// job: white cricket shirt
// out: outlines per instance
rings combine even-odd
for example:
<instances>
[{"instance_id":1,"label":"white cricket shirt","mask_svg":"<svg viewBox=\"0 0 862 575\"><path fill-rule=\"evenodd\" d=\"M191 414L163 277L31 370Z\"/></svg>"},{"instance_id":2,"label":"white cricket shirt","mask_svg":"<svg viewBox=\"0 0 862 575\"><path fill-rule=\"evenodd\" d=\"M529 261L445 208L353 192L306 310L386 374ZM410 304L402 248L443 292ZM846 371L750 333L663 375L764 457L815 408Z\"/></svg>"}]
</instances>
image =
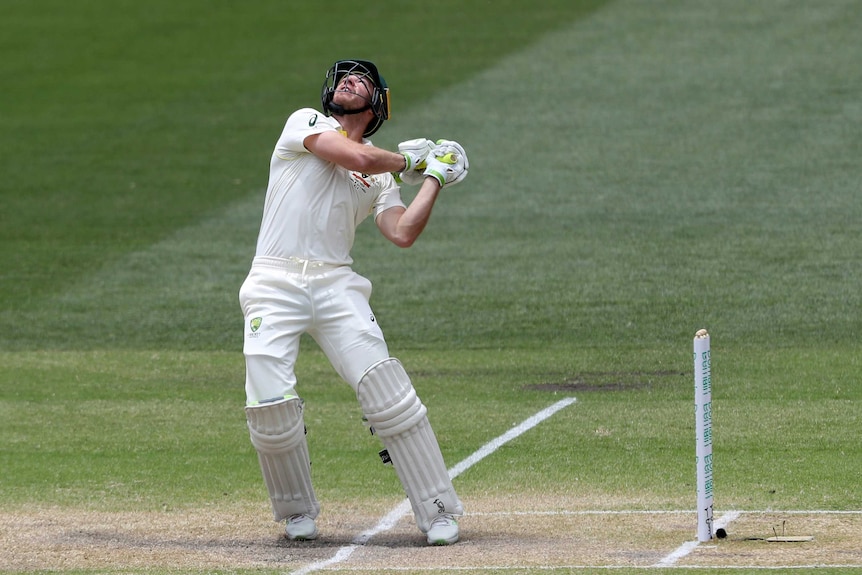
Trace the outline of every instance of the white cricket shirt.
<instances>
[{"instance_id":1,"label":"white cricket shirt","mask_svg":"<svg viewBox=\"0 0 862 575\"><path fill-rule=\"evenodd\" d=\"M270 175L255 256L286 258L292 257L338 265L350 265L353 261L350 254L354 241L356 227L372 213L376 216L384 210L397 206L405 206L400 195L400 190L393 176L389 173L370 175L354 172L319 158L307 150L303 144L306 137L313 134L338 130L341 126L336 120L310 108L304 108L293 113L288 119L271 158Z\"/></svg>"}]
</instances>

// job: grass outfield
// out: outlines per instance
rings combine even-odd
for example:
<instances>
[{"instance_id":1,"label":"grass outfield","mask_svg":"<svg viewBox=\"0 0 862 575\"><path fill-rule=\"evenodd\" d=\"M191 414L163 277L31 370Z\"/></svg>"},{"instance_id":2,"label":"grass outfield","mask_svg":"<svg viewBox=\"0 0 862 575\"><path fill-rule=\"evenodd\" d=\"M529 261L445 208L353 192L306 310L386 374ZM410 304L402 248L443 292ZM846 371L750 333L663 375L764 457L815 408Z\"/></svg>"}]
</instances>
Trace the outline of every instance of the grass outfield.
<instances>
[{"instance_id":1,"label":"grass outfield","mask_svg":"<svg viewBox=\"0 0 862 575\"><path fill-rule=\"evenodd\" d=\"M812 532L814 544L781 549L735 539L699 547L673 565L672 572L797 573L806 566L831 575L860 572L862 528L860 381L862 310L861 94L862 8L855 2L640 1L544 2L541 9L517 2L470 3L400 4L397 11L330 1L327 13L357 13L356 24L320 22L314 3L257 2L240 11L229 3L65 3L11 2L0 21L0 171L0 572L285 573L325 560L400 502L403 494L394 473L376 460L377 441L364 431L356 401L311 341L305 341L297 371L307 410L315 482L324 510L324 543L306 549L278 542L244 422L240 314L236 295L252 256L272 145L292 108L316 104L324 72L337 57L367 57L378 62L393 91L393 117L373 140L386 148L418 135L459 139L470 155L470 178L443 196L422 239L408 251L392 247L367 221L357 233L356 268L375 283L372 304L394 354L404 362L426 404L449 466L464 460L482 446L564 396L578 401L460 474L455 484L468 509L463 543L445 550L416 547L414 528L404 522L327 572L426 572L434 566L478 573L661 573L660 561L694 536L694 486L691 343L695 330L706 327L712 336L717 513L746 512L727 527L731 535L768 535L784 521L793 533ZM511 530L520 521L537 521L529 538Z\"/></svg>"}]
</instances>

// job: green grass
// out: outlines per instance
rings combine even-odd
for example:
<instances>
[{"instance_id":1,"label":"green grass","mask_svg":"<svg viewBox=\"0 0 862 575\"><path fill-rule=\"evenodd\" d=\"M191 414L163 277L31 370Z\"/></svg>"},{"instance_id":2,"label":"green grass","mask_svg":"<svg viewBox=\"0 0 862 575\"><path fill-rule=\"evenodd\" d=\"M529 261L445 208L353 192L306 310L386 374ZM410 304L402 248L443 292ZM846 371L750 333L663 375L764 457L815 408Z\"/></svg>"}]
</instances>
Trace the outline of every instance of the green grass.
<instances>
[{"instance_id":1,"label":"green grass","mask_svg":"<svg viewBox=\"0 0 862 575\"><path fill-rule=\"evenodd\" d=\"M227 497L242 500L259 497L258 472L244 429L241 389L242 365L235 354L192 352L48 353L3 354L4 375L29 370L23 383L38 382L38 388L18 385L1 403L4 431L2 500L18 505L61 500L66 504L110 509L180 507ZM649 508L675 509L689 507L693 487L692 460L691 377L686 355L634 350L624 353L573 349L566 359L557 351L413 352L401 357L413 370L416 388L432 408L431 415L450 465L465 458L486 443L563 395L576 394L578 403L500 451L498 455L460 476L458 484L465 498L507 493L514 488L571 499L573 489L591 501L604 495ZM719 500L723 509L859 509L862 496L846 479L856 471L860 456L858 403L862 395L858 386L848 385L859 364L849 353L835 353L824 362L812 361L812 352L793 349L770 354L755 350L714 350L716 461ZM399 493L398 481L376 459L377 441L366 433L350 390L338 380L321 353L309 349L299 367L307 403L307 426L322 500L348 500L369 495L369 483L392 497Z\"/></svg>"},{"instance_id":2,"label":"green grass","mask_svg":"<svg viewBox=\"0 0 862 575\"><path fill-rule=\"evenodd\" d=\"M0 23L0 422L0 509L59 506L117 511L197 508L202 504L263 501L263 487L245 428L240 316L237 293L253 253L271 149L287 113L299 106L316 105L324 71L337 57L368 57L377 61L393 90L394 116L374 139L386 148L415 135L456 138L467 148L472 166L466 182L445 192L422 239L408 251L394 248L367 221L357 233L356 268L374 282L373 306L395 356L403 360L426 404L450 466L563 395L579 400L456 479L463 500L519 494L559 498L573 509L600 501L619 509L689 509L694 503L691 341L695 330L706 326L712 335L717 509L862 509L862 494L854 482L862 460L860 408L862 244L860 76L862 8L850 0L804 3L590 1L435 3L435 11L409 2L384 12L382 5L329 2L327 12L355 14L354 23L316 25L318 3L80 2L7 2ZM347 500L393 501L402 495L395 475L376 460L377 441L365 433L355 400L311 341L305 341L298 368L319 495L330 507Z\"/></svg>"},{"instance_id":3,"label":"green grass","mask_svg":"<svg viewBox=\"0 0 862 575\"><path fill-rule=\"evenodd\" d=\"M11 327L20 324L20 309L42 308L77 280L87 281L107 265L124 263L127 255L141 251L212 214L222 217L239 197L247 199L259 210L261 189L265 188L269 155L287 114L299 106L317 105L324 73L336 58L373 56L393 85L393 126L434 92L461 81L551 29L565 25L603 3L599 0L548 3L544 10L529 10L515 2L496 2L492 20L487 6L464 11L456 27L445 17L428 17L420 3L385 11L382 5L331 2L325 11L351 14L352 26L318 24L322 9L317 2L256 2L249 6L233 2L77 2L73 10L60 1L11 2L0 26L0 76L4 81L0 145L0 239L5 247L0 254L0 320L3 349L51 345L69 347L105 345L96 335L82 335L88 321L75 319L68 325L56 316L58 304L42 320L61 323L50 343L43 334L32 339ZM246 265L255 234L253 219L230 237L239 244L232 255ZM226 260L217 255L207 263L217 266L217 279L231 286L240 279ZM440 45L457 57L435 62L434 49ZM149 343L172 347L178 340L158 334ZM228 318L227 305L215 298L220 318ZM519 24L503 38L496 30L513 22ZM207 346L225 346L224 340L210 334ZM441 14L461 3L440 3Z\"/></svg>"}]
</instances>

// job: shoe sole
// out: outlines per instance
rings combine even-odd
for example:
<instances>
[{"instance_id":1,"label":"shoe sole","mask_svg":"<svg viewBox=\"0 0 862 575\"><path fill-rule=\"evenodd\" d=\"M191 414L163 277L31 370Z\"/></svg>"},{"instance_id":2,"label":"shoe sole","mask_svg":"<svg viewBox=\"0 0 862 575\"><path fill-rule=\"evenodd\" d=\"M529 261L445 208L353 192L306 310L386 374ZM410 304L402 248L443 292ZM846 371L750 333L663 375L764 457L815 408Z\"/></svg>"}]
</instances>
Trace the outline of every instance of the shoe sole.
<instances>
[{"instance_id":1,"label":"shoe sole","mask_svg":"<svg viewBox=\"0 0 862 575\"><path fill-rule=\"evenodd\" d=\"M286 534L286 538L292 541L309 541L317 539L318 535L316 532L315 534L308 536L291 536Z\"/></svg>"},{"instance_id":2,"label":"shoe sole","mask_svg":"<svg viewBox=\"0 0 862 575\"><path fill-rule=\"evenodd\" d=\"M451 545L458 542L457 538L455 541L440 540L429 543L429 546L446 546Z\"/></svg>"},{"instance_id":3,"label":"shoe sole","mask_svg":"<svg viewBox=\"0 0 862 575\"><path fill-rule=\"evenodd\" d=\"M428 544L431 546L442 546L451 545L459 541L459 536L455 536L454 538L444 539L428 540Z\"/></svg>"}]
</instances>

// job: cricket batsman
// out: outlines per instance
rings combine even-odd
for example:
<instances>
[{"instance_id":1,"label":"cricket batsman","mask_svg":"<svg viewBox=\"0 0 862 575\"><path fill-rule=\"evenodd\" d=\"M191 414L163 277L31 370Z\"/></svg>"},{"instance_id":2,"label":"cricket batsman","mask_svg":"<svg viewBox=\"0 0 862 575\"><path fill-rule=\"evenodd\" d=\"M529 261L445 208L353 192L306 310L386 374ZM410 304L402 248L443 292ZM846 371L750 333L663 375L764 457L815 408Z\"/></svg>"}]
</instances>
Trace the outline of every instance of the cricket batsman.
<instances>
[{"instance_id":1,"label":"cricket batsman","mask_svg":"<svg viewBox=\"0 0 862 575\"><path fill-rule=\"evenodd\" d=\"M384 237L399 247L410 247L425 229L441 190L461 182L467 176L469 164L464 148L455 141L418 138L400 143L397 153L376 147L368 140L389 117L389 88L374 63L363 60L340 60L328 70L321 92L321 109L302 108L289 115L271 157L270 171L255 256L238 296L244 316L244 340L246 409L248 427L270 498L275 521L285 523L286 536L292 540L311 540L319 537L316 522L320 507L313 488L303 412L294 369L303 332L314 338L340 376L353 388L363 413L388 453L414 511L415 522L431 546L457 543L462 505L453 486L425 408L400 361L392 356L370 306L371 282L353 271L351 253L357 226L370 215ZM408 206L402 201L398 180L420 188Z\"/></svg>"}]
</instances>

